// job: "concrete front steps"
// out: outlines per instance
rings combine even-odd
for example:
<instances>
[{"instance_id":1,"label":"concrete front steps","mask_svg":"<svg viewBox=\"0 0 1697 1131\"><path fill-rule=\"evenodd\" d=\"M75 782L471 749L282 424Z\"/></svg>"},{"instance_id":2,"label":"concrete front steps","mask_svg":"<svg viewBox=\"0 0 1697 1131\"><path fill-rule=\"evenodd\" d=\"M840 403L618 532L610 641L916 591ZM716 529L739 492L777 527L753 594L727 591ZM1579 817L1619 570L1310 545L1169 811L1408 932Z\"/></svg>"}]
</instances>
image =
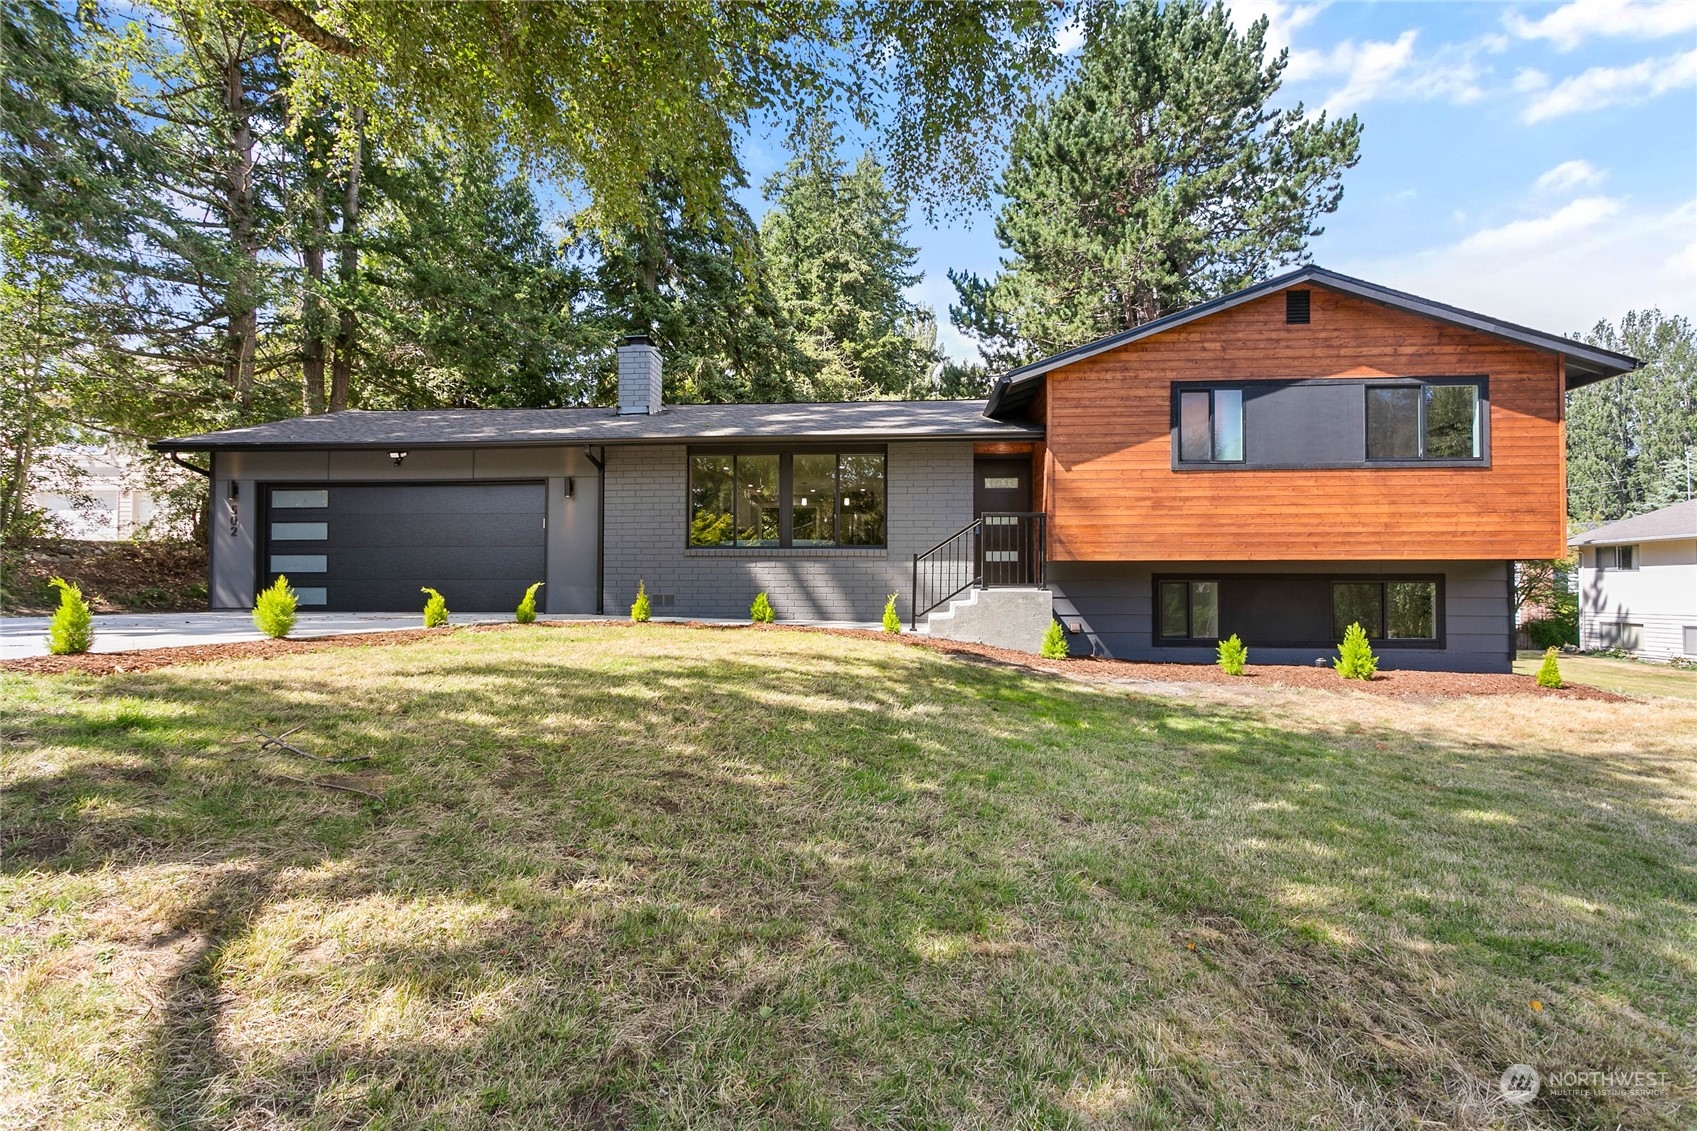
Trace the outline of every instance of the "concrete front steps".
<instances>
[{"instance_id":1,"label":"concrete front steps","mask_svg":"<svg viewBox=\"0 0 1697 1131\"><path fill-rule=\"evenodd\" d=\"M1050 590L1035 588L995 588L981 589L974 587L951 599L946 607L931 611L919 625L917 631L941 638L1036 653L1053 619L1053 598Z\"/></svg>"}]
</instances>

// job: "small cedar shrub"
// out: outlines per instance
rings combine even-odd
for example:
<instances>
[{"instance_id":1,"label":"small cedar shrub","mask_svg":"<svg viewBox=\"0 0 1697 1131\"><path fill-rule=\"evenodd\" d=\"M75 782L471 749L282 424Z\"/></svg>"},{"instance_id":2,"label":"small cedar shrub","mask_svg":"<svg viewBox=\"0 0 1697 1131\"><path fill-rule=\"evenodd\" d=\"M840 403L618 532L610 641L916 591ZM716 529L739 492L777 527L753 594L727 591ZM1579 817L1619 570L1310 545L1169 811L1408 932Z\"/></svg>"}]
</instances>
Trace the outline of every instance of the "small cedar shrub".
<instances>
[{"instance_id":1,"label":"small cedar shrub","mask_svg":"<svg viewBox=\"0 0 1697 1131\"><path fill-rule=\"evenodd\" d=\"M252 614L253 624L268 636L277 639L287 638L296 623L297 595L289 585L286 576L280 575L272 585L259 593Z\"/></svg>"},{"instance_id":2,"label":"small cedar shrub","mask_svg":"<svg viewBox=\"0 0 1697 1131\"><path fill-rule=\"evenodd\" d=\"M892 634L900 634L902 630L901 622L896 610L897 594L891 593L888 598L882 617L882 628L885 633Z\"/></svg>"},{"instance_id":3,"label":"small cedar shrub","mask_svg":"<svg viewBox=\"0 0 1697 1131\"><path fill-rule=\"evenodd\" d=\"M645 589L645 583L639 579L639 584L635 599L630 610L631 620L636 623L648 622L651 618L651 603Z\"/></svg>"},{"instance_id":4,"label":"small cedar shrub","mask_svg":"<svg viewBox=\"0 0 1697 1131\"><path fill-rule=\"evenodd\" d=\"M1248 649L1235 632L1226 640L1219 642L1217 656L1217 665L1226 673L1233 676L1242 676L1248 660Z\"/></svg>"},{"instance_id":5,"label":"small cedar shrub","mask_svg":"<svg viewBox=\"0 0 1697 1131\"><path fill-rule=\"evenodd\" d=\"M49 652L54 655L84 654L91 648L94 636L91 613L79 587L54 576L49 584L60 591L60 603L51 620L49 631Z\"/></svg>"},{"instance_id":6,"label":"small cedar shrub","mask_svg":"<svg viewBox=\"0 0 1697 1131\"><path fill-rule=\"evenodd\" d=\"M529 586L526 590L523 598L517 607L515 614L516 623L526 624L533 623L536 619L536 592L546 583L538 582Z\"/></svg>"},{"instance_id":7,"label":"small cedar shrub","mask_svg":"<svg viewBox=\"0 0 1697 1131\"><path fill-rule=\"evenodd\" d=\"M423 610L424 627L430 628L448 625L449 612L444 595L430 587L421 587L421 592L427 594L428 598Z\"/></svg>"},{"instance_id":8,"label":"small cedar shrub","mask_svg":"<svg viewBox=\"0 0 1697 1131\"><path fill-rule=\"evenodd\" d=\"M1372 653L1365 631L1358 622L1349 625L1339 649L1339 655L1333 663L1340 676L1347 679L1371 680L1376 672L1378 660Z\"/></svg>"},{"instance_id":9,"label":"small cedar shrub","mask_svg":"<svg viewBox=\"0 0 1697 1131\"><path fill-rule=\"evenodd\" d=\"M1551 689L1561 689L1564 685L1559 669L1558 660L1559 649L1554 646L1546 648L1542 662L1534 678L1538 686Z\"/></svg>"},{"instance_id":10,"label":"small cedar shrub","mask_svg":"<svg viewBox=\"0 0 1697 1131\"><path fill-rule=\"evenodd\" d=\"M1071 653L1062 625L1057 621L1052 620L1044 636L1040 646L1040 656L1051 659L1067 659Z\"/></svg>"},{"instance_id":11,"label":"small cedar shrub","mask_svg":"<svg viewBox=\"0 0 1697 1131\"><path fill-rule=\"evenodd\" d=\"M751 606L750 611L751 622L759 624L771 624L775 619L775 612L769 600L767 593L763 591L756 596Z\"/></svg>"}]
</instances>

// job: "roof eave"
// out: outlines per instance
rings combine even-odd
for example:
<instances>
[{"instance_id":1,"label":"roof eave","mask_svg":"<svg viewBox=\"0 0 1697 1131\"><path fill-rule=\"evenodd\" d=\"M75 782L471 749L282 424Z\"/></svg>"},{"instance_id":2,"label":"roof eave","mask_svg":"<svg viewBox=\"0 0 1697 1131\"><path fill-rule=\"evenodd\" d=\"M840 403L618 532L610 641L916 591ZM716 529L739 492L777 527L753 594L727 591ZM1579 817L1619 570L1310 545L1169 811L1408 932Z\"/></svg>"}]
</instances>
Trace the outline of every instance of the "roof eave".
<instances>
[{"instance_id":1,"label":"roof eave","mask_svg":"<svg viewBox=\"0 0 1697 1131\"><path fill-rule=\"evenodd\" d=\"M998 381L984 410L986 417L1024 402L1009 400L1009 394L1036 383L1053 370L1170 330L1275 292L1305 283L1313 283L1362 299L1562 355L1565 360L1564 387L1570 390L1642 368L1641 360L1471 312L1308 265L1219 298L1011 370Z\"/></svg>"}]
</instances>

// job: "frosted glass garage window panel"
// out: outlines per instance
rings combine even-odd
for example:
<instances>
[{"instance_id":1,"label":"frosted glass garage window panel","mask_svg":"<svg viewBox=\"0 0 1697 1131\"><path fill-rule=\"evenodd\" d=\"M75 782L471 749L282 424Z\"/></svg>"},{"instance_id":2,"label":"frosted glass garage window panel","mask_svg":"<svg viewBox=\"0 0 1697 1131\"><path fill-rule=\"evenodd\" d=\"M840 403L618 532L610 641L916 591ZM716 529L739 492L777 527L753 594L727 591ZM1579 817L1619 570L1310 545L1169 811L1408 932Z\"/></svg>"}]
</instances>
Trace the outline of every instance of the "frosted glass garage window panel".
<instances>
[{"instance_id":1,"label":"frosted glass garage window panel","mask_svg":"<svg viewBox=\"0 0 1697 1131\"><path fill-rule=\"evenodd\" d=\"M327 539L327 522L272 522L271 537L273 541L322 541Z\"/></svg>"},{"instance_id":2,"label":"frosted glass garage window panel","mask_svg":"<svg viewBox=\"0 0 1697 1131\"><path fill-rule=\"evenodd\" d=\"M281 489L271 492L271 509L319 509L328 507L328 489L286 490Z\"/></svg>"},{"instance_id":3,"label":"frosted glass garage window panel","mask_svg":"<svg viewBox=\"0 0 1697 1131\"><path fill-rule=\"evenodd\" d=\"M281 574L319 574L327 572L327 555L307 555L273 554L270 558L270 572Z\"/></svg>"},{"instance_id":4,"label":"frosted glass garage window panel","mask_svg":"<svg viewBox=\"0 0 1697 1131\"><path fill-rule=\"evenodd\" d=\"M298 605L303 607L327 605L327 587L294 587Z\"/></svg>"}]
</instances>

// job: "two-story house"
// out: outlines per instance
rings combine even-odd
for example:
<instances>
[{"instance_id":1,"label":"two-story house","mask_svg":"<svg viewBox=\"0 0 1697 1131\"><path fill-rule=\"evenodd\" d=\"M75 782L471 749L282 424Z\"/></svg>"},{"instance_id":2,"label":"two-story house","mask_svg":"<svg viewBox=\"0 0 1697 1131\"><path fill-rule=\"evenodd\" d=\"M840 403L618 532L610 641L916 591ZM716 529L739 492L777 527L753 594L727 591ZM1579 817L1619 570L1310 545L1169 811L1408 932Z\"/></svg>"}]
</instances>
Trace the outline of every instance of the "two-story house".
<instances>
[{"instance_id":1,"label":"two-story house","mask_svg":"<svg viewBox=\"0 0 1697 1131\"><path fill-rule=\"evenodd\" d=\"M335 413L158 442L161 451L210 453L215 511L209 585L214 607L246 608L258 588L286 574L307 608L371 611L418 608L420 585L438 587L459 610L508 610L539 579L549 615L622 612L642 581L661 616L740 617L763 590L784 619L873 621L892 592L904 617L939 634L1032 646L1053 611L1077 654L1208 662L1218 639L1236 632L1259 662L1309 663L1331 653L1347 624L1361 622L1389 666L1502 672L1513 660L1512 561L1564 554L1564 391L1636 368L1634 359L1310 267L1005 374L986 401L664 406L659 351L639 337L620 346L618 408Z\"/></svg>"}]
</instances>

